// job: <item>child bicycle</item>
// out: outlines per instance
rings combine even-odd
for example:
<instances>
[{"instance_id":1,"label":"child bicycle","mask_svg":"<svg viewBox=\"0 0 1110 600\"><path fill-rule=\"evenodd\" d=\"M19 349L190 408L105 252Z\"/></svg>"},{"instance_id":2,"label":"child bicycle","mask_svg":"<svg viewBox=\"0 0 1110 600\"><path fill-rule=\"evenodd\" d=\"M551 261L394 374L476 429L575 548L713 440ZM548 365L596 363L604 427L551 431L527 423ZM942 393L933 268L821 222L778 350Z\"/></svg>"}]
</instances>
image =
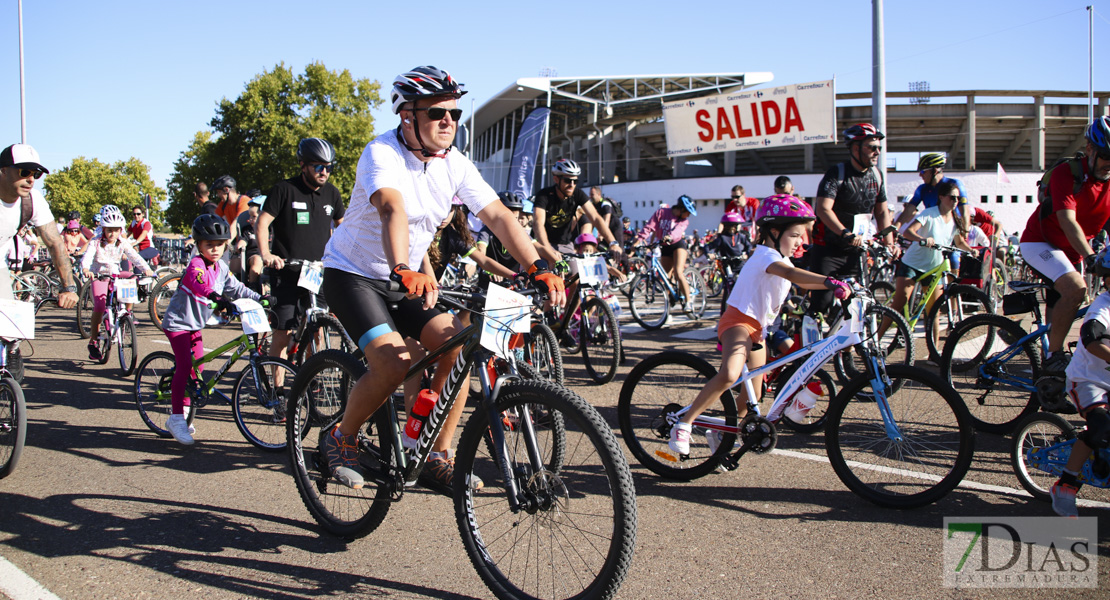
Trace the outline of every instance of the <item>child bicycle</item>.
<instances>
[{"instance_id":1,"label":"child bicycle","mask_svg":"<svg viewBox=\"0 0 1110 600\"><path fill-rule=\"evenodd\" d=\"M109 353L114 344L117 349L117 353L123 376L129 376L135 371L138 347L134 316L128 306L137 302L138 287L150 284L151 278L122 277L118 274L100 274L96 278L109 281L105 304L105 309L96 343L100 353L99 364L105 364L110 360ZM82 313L82 305L78 304L78 323L85 323L85 317ZM86 286L91 298L91 283ZM91 324L91 309L89 316Z\"/></svg>"},{"instance_id":2,"label":"child bicycle","mask_svg":"<svg viewBox=\"0 0 1110 600\"><path fill-rule=\"evenodd\" d=\"M1054 413L1038 412L1027 416L1016 428L1011 447L1011 464L1018 479L1024 488L1035 498L1042 501L1051 502L1050 489L1060 476L1070 457L1077 435L1077 429L1062 417ZM1095 450L1079 472L1078 481L1086 485L1105 489L1110 487L1110 449L1103 448Z\"/></svg>"},{"instance_id":3,"label":"child bicycle","mask_svg":"<svg viewBox=\"0 0 1110 600\"><path fill-rule=\"evenodd\" d=\"M500 355L505 371L476 368L482 391L460 437L456 457L453 491L456 520L467 554L487 586L500 598L610 598L615 594L630 565L636 530L636 500L630 471L613 434L596 410L578 395L548 381L525 379L518 375L515 354L502 340L493 342L494 351L482 345L483 331L507 339L513 318L487 302L486 292L460 293L440 289L440 304L445 308L472 311L471 325L409 368L406 378L419 377L447 351L463 347L411 454L402 447L398 409L392 396L370 419L358 436L359 460L366 483L361 489L350 489L331 477L323 447L323 438L340 419L352 386L369 368L358 356L329 349L308 358L299 370L289 397L287 435L297 488L312 517L330 534L347 537L364 537L381 524L392 503L400 500L409 486L416 484L443 423L472 368ZM320 410L319 406L340 406L340 411ZM479 478L484 486L470 485Z\"/></svg>"},{"instance_id":4,"label":"child bicycle","mask_svg":"<svg viewBox=\"0 0 1110 600\"><path fill-rule=\"evenodd\" d=\"M285 412L285 388L275 388L272 382L278 370L282 371L287 381L291 382L296 370L290 361L261 354L258 349L259 338L270 331L262 305L250 299L241 298L234 301L233 317L240 318L243 334L193 361L192 378L186 390L191 402L186 408L185 418L191 429L198 410L206 406L210 400L217 399L231 405L236 425L248 442L263 450L276 452L284 449L286 445L284 430ZM137 370L134 393L139 413L145 424L160 437L172 437L165 423L172 413L171 384L176 363L173 352L157 351L145 357ZM215 388L224 375L244 354L249 362L234 382L232 397ZM230 351L231 355L207 380L200 376L202 366Z\"/></svg>"},{"instance_id":5,"label":"child bicycle","mask_svg":"<svg viewBox=\"0 0 1110 600\"><path fill-rule=\"evenodd\" d=\"M622 354L622 341L619 324L614 306L619 310L619 304L614 296L603 297L609 278L606 259L610 253L601 252L589 255L579 254L563 254L573 260L568 263L559 263L555 269L561 275L571 274L566 280L568 290L577 283L577 292L572 296L568 296L568 302L554 318L545 316L544 321L562 342L561 348L571 354L581 351L588 376L594 383L603 384L610 382L616 375Z\"/></svg>"},{"instance_id":6,"label":"child bicycle","mask_svg":"<svg viewBox=\"0 0 1110 600\"><path fill-rule=\"evenodd\" d=\"M935 502L952 490L965 476L973 456L974 434L967 411L954 391L935 375L917 367L887 364L875 341L875 321L865 317L874 300L864 288L852 283L854 296L844 309L846 316L834 334L749 372L746 365L734 387L742 386L749 399L754 398L752 379L789 363L806 359L780 388L766 418L759 414L758 404L749 400L747 414L740 419L732 391L726 392L694 421L690 454L677 456L669 448L670 431L716 371L708 362L684 353L666 352L648 358L633 369L622 388L618 406L620 428L628 448L645 467L664 477L686 481L703 476L720 466L731 470L746 452L764 453L772 450L778 438L774 423L784 418L803 419L809 407L800 389L814 380L814 373L841 350L857 346L866 360L865 372L851 380L829 404L825 436L827 454L836 474L849 489L875 504L906 509Z\"/></svg>"}]
</instances>

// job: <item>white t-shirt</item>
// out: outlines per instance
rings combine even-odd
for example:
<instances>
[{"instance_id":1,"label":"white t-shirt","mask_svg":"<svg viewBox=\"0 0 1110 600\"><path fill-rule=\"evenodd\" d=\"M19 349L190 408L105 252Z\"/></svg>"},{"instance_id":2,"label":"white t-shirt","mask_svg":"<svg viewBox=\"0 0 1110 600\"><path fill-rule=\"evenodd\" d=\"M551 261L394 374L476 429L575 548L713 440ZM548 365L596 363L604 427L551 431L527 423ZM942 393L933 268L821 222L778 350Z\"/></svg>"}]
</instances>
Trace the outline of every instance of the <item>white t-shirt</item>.
<instances>
[{"instance_id":1,"label":"white t-shirt","mask_svg":"<svg viewBox=\"0 0 1110 600\"><path fill-rule=\"evenodd\" d=\"M788 296L791 284L789 280L767 273L767 269L774 263L779 262L792 266L789 260L773 249L764 245L758 245L737 276L737 280L727 301L728 305L735 307L742 313L756 320L766 332L777 316L783 303Z\"/></svg>"},{"instance_id":2,"label":"white t-shirt","mask_svg":"<svg viewBox=\"0 0 1110 600\"><path fill-rule=\"evenodd\" d=\"M11 239L15 236L21 213L21 199L13 203L0 201L0 248L5 247ZM50 223L54 218L41 191L37 188L31 190L32 204L32 215L29 223L36 228Z\"/></svg>"},{"instance_id":3,"label":"white t-shirt","mask_svg":"<svg viewBox=\"0 0 1110 600\"><path fill-rule=\"evenodd\" d=\"M978 225L972 225L967 237L967 242L969 246L976 247L987 247L991 244L990 239Z\"/></svg>"},{"instance_id":4,"label":"white t-shirt","mask_svg":"<svg viewBox=\"0 0 1110 600\"><path fill-rule=\"evenodd\" d=\"M1089 382L1110 390L1110 364L1093 355L1080 343L1076 348L1073 356L1066 370L1066 376L1069 381ZM1100 322L1110 330L1110 291L1103 291L1090 305L1083 321L1085 323L1090 320L1094 319Z\"/></svg>"},{"instance_id":5,"label":"white t-shirt","mask_svg":"<svg viewBox=\"0 0 1110 600\"><path fill-rule=\"evenodd\" d=\"M950 220L946 223L941 216L937 206L926 209L916 216L915 220L921 223L921 227L916 232L921 239L932 237L937 244L951 246L956 234L955 212L949 214ZM936 249L923 246L915 242L904 254L901 260L905 265L922 272L926 272L940 265L944 259L942 252Z\"/></svg>"},{"instance_id":6,"label":"white t-shirt","mask_svg":"<svg viewBox=\"0 0 1110 600\"><path fill-rule=\"evenodd\" d=\"M425 164L401 145L397 136L397 130L393 130L376 138L366 146L359 160L351 200L343 221L327 244L323 258L324 266L380 280L387 280L390 272L382 241L382 221L378 210L368 201L374 193L383 188L397 189L402 195L409 224L409 254L407 264L418 271L439 224L447 217L453 197L458 197L474 215L493 202L499 201L496 193L469 159L456 150L450 151L445 158L436 158Z\"/></svg>"}]
</instances>

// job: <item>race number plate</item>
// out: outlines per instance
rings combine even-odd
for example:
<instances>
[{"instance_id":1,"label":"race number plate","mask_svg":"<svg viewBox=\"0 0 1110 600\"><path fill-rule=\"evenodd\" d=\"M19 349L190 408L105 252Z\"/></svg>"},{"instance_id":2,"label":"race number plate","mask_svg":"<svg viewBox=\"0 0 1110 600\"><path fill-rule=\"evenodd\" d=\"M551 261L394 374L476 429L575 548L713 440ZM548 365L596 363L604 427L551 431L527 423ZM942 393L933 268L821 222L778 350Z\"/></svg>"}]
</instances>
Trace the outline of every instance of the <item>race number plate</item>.
<instances>
[{"instance_id":1,"label":"race number plate","mask_svg":"<svg viewBox=\"0 0 1110 600\"><path fill-rule=\"evenodd\" d=\"M485 316L480 344L505 360L513 360L509 351L511 337L513 333L525 333L530 332L531 300L527 297L492 283L488 287L485 308Z\"/></svg>"},{"instance_id":2,"label":"race number plate","mask_svg":"<svg viewBox=\"0 0 1110 600\"><path fill-rule=\"evenodd\" d=\"M302 264L297 286L303 288L314 294L318 294L322 284L323 272L323 266L322 262L317 261L315 262L306 262Z\"/></svg>"},{"instance_id":3,"label":"race number plate","mask_svg":"<svg viewBox=\"0 0 1110 600\"><path fill-rule=\"evenodd\" d=\"M116 297L118 301L125 304L132 304L138 302L137 282L132 279L116 279L115 284Z\"/></svg>"},{"instance_id":4,"label":"race number plate","mask_svg":"<svg viewBox=\"0 0 1110 600\"><path fill-rule=\"evenodd\" d=\"M33 303L13 300L0 300L0 337L8 339L34 339L34 332L35 316Z\"/></svg>"},{"instance_id":5,"label":"race number plate","mask_svg":"<svg viewBox=\"0 0 1110 600\"><path fill-rule=\"evenodd\" d=\"M572 267L574 271L578 273L580 282L586 285L599 286L609 281L608 271L604 257L600 256L591 256L586 258L572 259L573 264Z\"/></svg>"},{"instance_id":6,"label":"race number plate","mask_svg":"<svg viewBox=\"0 0 1110 600\"><path fill-rule=\"evenodd\" d=\"M246 298L240 298L233 301L233 304L237 307L240 312L240 318L243 332L249 335L259 333L266 333L272 331L264 309L257 301Z\"/></svg>"}]
</instances>

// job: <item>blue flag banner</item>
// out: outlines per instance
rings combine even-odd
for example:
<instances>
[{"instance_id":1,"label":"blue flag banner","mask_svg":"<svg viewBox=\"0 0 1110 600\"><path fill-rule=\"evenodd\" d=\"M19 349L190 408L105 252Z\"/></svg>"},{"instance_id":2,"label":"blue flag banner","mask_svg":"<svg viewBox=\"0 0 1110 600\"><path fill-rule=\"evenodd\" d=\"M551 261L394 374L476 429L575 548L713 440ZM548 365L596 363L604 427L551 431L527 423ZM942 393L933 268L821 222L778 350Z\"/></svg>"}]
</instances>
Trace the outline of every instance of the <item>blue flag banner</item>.
<instances>
[{"instance_id":1,"label":"blue flag banner","mask_svg":"<svg viewBox=\"0 0 1110 600\"><path fill-rule=\"evenodd\" d=\"M521 125L521 129L516 141L511 161L508 179L508 191L514 192L526 199L533 195L533 187L536 165L547 122L547 117L550 111L546 108L537 108L531 112ZM527 210L529 203L525 201Z\"/></svg>"}]
</instances>

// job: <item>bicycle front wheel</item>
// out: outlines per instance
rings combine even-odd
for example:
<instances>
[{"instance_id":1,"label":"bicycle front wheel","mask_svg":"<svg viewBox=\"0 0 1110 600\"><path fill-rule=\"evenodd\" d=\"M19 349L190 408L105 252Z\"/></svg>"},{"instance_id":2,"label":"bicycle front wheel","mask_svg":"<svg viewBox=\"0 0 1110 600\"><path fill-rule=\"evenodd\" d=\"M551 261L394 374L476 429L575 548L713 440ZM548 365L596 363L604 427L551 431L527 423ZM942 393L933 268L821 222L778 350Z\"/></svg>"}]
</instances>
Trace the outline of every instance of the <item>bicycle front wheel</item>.
<instances>
[{"instance_id":1,"label":"bicycle front wheel","mask_svg":"<svg viewBox=\"0 0 1110 600\"><path fill-rule=\"evenodd\" d=\"M247 441L263 450L273 452L284 450L286 446L285 426L287 397L286 391L293 383L296 372L292 362L276 357L251 357L248 365L242 372L235 383L233 397L233 412L236 424Z\"/></svg>"},{"instance_id":2,"label":"bicycle front wheel","mask_svg":"<svg viewBox=\"0 0 1110 600\"><path fill-rule=\"evenodd\" d=\"M545 381L522 381L506 385L498 396L496 410L532 421L507 427L499 420L495 425L505 433L504 455L522 509L515 512L507 506L508 489L498 457L502 452L493 453L488 410L476 410L469 420L459 441L454 480L456 520L467 552L480 576L499 599L611 598L616 594L630 566L636 535L636 499L629 467L608 425L588 403L573 392ZM564 437L565 454L553 469L550 455ZM469 483L479 476L485 486L475 491ZM552 429L555 414L561 415L562 430Z\"/></svg>"},{"instance_id":3,"label":"bicycle front wheel","mask_svg":"<svg viewBox=\"0 0 1110 600\"><path fill-rule=\"evenodd\" d=\"M344 329L337 319L329 314L317 314L306 328L302 337L297 344L297 349L294 360L294 365L300 365L309 357L323 350L330 349L337 349L349 353L354 352L354 344L347 336Z\"/></svg>"},{"instance_id":4,"label":"bicycle front wheel","mask_svg":"<svg viewBox=\"0 0 1110 600\"><path fill-rule=\"evenodd\" d=\"M865 314L870 323L870 330L876 335L883 320L888 318L893 322L877 341L878 348L883 352L886 364L913 366L915 355L912 333L904 317L892 308L872 303ZM833 359L834 369L841 384L846 385L855 378L867 372L867 359L864 353L863 343L838 353Z\"/></svg>"},{"instance_id":5,"label":"bicycle front wheel","mask_svg":"<svg viewBox=\"0 0 1110 600\"><path fill-rule=\"evenodd\" d=\"M76 310L77 327L79 334L82 339L87 339L91 331L91 324L94 305L92 295L92 289L91 281L86 281L81 287L79 291L79 298Z\"/></svg>"},{"instance_id":6,"label":"bicycle front wheel","mask_svg":"<svg viewBox=\"0 0 1110 600\"><path fill-rule=\"evenodd\" d=\"M1019 482L1037 500L1051 502L1050 488L1060 476L1069 458L1074 444L1063 444L1076 438L1076 429L1062 417L1053 413L1040 412L1029 416L1017 427L1011 446L1011 463Z\"/></svg>"},{"instance_id":7,"label":"bicycle front wheel","mask_svg":"<svg viewBox=\"0 0 1110 600\"><path fill-rule=\"evenodd\" d=\"M130 376L134 371L136 366L137 356L137 340L136 327L133 318L129 315L124 315L120 317L119 328L119 336L117 350L120 366L124 376Z\"/></svg>"},{"instance_id":8,"label":"bicycle front wheel","mask_svg":"<svg viewBox=\"0 0 1110 600\"><path fill-rule=\"evenodd\" d=\"M669 351L651 356L634 367L623 384L618 403L618 418L622 436L629 449L639 462L653 472L665 478L687 481L710 474L732 450L737 437L735 433L709 429L705 424L713 422L736 431L738 424L736 404L731 391L727 391L701 414L693 428L690 452L687 456L679 456L669 448L670 430L679 419L678 411L692 404L697 395L717 372L707 361L683 352Z\"/></svg>"},{"instance_id":9,"label":"bicycle front wheel","mask_svg":"<svg viewBox=\"0 0 1110 600\"><path fill-rule=\"evenodd\" d=\"M164 276L154 284L148 297L148 313L152 321L158 328L162 328L162 318L166 311L172 298L175 293L180 282L181 272L176 271Z\"/></svg>"},{"instance_id":10,"label":"bicycle front wheel","mask_svg":"<svg viewBox=\"0 0 1110 600\"><path fill-rule=\"evenodd\" d=\"M950 383L963 399L970 413L973 425L977 430L1000 435L1009 433L1022 418L1039 408L1032 388L1040 375L1040 363L1039 350L1034 339L1016 348L1012 347L1027 334L1019 324L1002 315L977 315L962 322L949 334L945 343L940 363L940 376Z\"/></svg>"},{"instance_id":11,"label":"bicycle front wheel","mask_svg":"<svg viewBox=\"0 0 1110 600\"><path fill-rule=\"evenodd\" d=\"M582 308L580 335L583 359L587 373L594 383L603 384L610 382L615 377L622 350L622 342L619 326L616 317L607 303L595 296L587 299Z\"/></svg>"},{"instance_id":12,"label":"bicycle front wheel","mask_svg":"<svg viewBox=\"0 0 1110 600\"><path fill-rule=\"evenodd\" d=\"M653 274L643 273L636 276L636 280L630 285L628 294L630 312L634 320L644 329L653 330L661 328L665 323L670 312L670 295L665 285Z\"/></svg>"},{"instance_id":13,"label":"bicycle front wheel","mask_svg":"<svg viewBox=\"0 0 1110 600\"><path fill-rule=\"evenodd\" d=\"M0 379L0 479L7 477L13 472L20 458L25 442L27 425L25 400L22 388L11 378L6 376Z\"/></svg>"},{"instance_id":14,"label":"bicycle front wheel","mask_svg":"<svg viewBox=\"0 0 1110 600\"><path fill-rule=\"evenodd\" d=\"M950 285L929 310L925 325L925 336L930 359L939 362L947 335L963 320L972 316L992 314L993 305L989 297L981 290L969 285Z\"/></svg>"},{"instance_id":15,"label":"bicycle front wheel","mask_svg":"<svg viewBox=\"0 0 1110 600\"><path fill-rule=\"evenodd\" d=\"M339 420L353 384L367 371L364 364L352 355L336 350L325 350L311 357L299 368L290 392L286 412L286 440L297 488L304 504L316 521L329 533L336 536L356 538L369 534L381 524L391 504L391 493L387 486L376 484L370 473L396 472L397 466L393 448L389 413L393 406L387 403L378 410L359 434L359 461L366 476L366 485L359 490L348 488L331 477L322 443L324 437ZM325 420L316 405L336 406L339 410Z\"/></svg>"},{"instance_id":16,"label":"bicycle front wheel","mask_svg":"<svg viewBox=\"0 0 1110 600\"><path fill-rule=\"evenodd\" d=\"M540 378L548 380L560 385L564 385L564 371L560 349L555 334L545 323L535 323L532 327L524 348L525 354L525 360L533 369Z\"/></svg>"},{"instance_id":17,"label":"bicycle front wheel","mask_svg":"<svg viewBox=\"0 0 1110 600\"><path fill-rule=\"evenodd\" d=\"M689 289L689 296L687 299L687 309L684 314L691 320L698 320L703 316L706 309L708 293L706 289L706 283L700 272L696 269L689 267L684 270L684 276L687 282Z\"/></svg>"},{"instance_id":18,"label":"bicycle front wheel","mask_svg":"<svg viewBox=\"0 0 1110 600\"><path fill-rule=\"evenodd\" d=\"M848 488L865 499L881 506L897 508L913 508L935 502L946 495L960 483L969 468L974 453L974 431L966 410L956 393L937 376L920 368L891 364L886 371L890 379L902 381L900 387L885 386L880 395L866 376L856 377L830 404L825 436L827 455L837 475ZM880 410L887 406L894 422L887 424Z\"/></svg>"}]
</instances>

